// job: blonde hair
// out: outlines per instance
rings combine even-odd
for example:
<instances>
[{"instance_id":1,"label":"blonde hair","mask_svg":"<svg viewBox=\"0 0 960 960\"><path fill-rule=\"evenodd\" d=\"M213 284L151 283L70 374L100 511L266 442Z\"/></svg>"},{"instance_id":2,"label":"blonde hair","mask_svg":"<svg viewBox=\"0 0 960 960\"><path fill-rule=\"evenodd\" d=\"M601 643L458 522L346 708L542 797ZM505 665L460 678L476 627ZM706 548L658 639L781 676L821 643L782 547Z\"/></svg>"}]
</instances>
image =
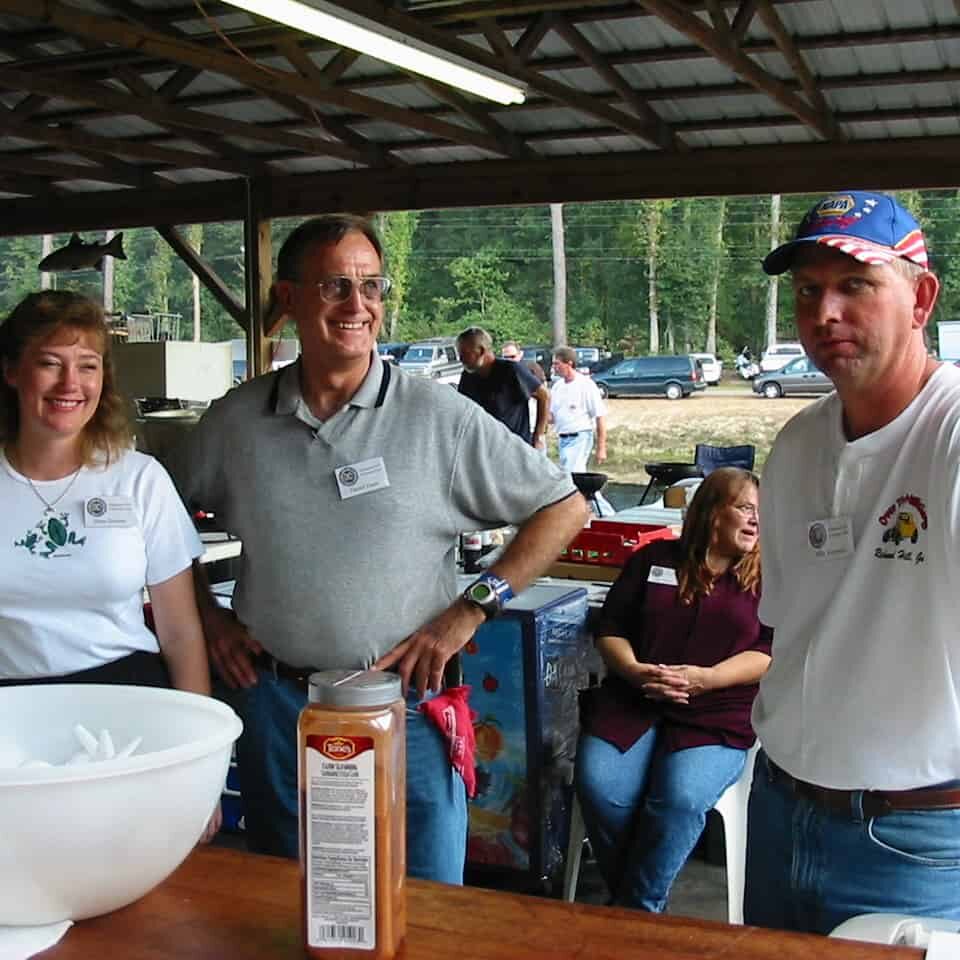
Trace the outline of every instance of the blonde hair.
<instances>
[{"instance_id":1,"label":"blonde hair","mask_svg":"<svg viewBox=\"0 0 960 960\"><path fill-rule=\"evenodd\" d=\"M86 296L68 290L32 292L17 304L0 327L0 360L5 374L18 366L27 348L34 343L46 343L63 330L91 336L94 347L102 357L103 374L101 395L95 413L80 435L80 452L83 463L89 466L105 458L107 463L116 459L132 445L132 435L124 399L117 389L110 350L110 336L101 306ZM0 443L9 444L17 440L20 427L19 395L16 389L8 384L5 375L0 383Z\"/></svg>"},{"instance_id":2,"label":"blonde hair","mask_svg":"<svg viewBox=\"0 0 960 960\"><path fill-rule=\"evenodd\" d=\"M698 596L705 596L711 594L715 578L707 566L706 557L715 527L718 512L734 502L743 489L750 484L759 489L759 478L751 472L737 467L722 467L713 471L698 488L688 509L681 536L681 560L678 572L678 594L681 604L690 606ZM756 594L760 586L760 555L759 539L752 549L740 557L729 569L742 590Z\"/></svg>"}]
</instances>

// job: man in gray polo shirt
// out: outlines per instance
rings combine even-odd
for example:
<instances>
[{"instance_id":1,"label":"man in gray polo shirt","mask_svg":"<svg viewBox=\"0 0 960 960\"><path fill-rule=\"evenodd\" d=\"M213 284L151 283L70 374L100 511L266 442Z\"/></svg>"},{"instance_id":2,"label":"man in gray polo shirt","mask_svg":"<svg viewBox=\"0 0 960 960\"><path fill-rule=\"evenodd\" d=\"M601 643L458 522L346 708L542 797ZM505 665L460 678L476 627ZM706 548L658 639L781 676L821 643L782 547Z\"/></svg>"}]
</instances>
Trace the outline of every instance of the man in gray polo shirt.
<instances>
[{"instance_id":1,"label":"man in gray polo shirt","mask_svg":"<svg viewBox=\"0 0 960 960\"><path fill-rule=\"evenodd\" d=\"M442 738L416 705L442 687L444 669L481 623L548 566L586 521L586 508L567 474L545 464L541 455L455 390L406 375L378 359L375 346L389 283L382 275L380 242L366 220L338 215L309 220L292 233L280 251L274 293L281 309L296 321L303 354L297 363L244 384L213 405L192 434L190 468L178 479L187 502L214 511L226 529L244 540L232 616L206 599L201 608L211 657L222 679L237 691L233 699L246 725L237 750L250 849L294 857L298 854L295 727L311 669L379 667L398 671L408 692L408 873L447 882L461 882L466 843L466 805L463 781L451 768ZM454 553L459 531L507 524L520 526L515 539L479 585L457 596Z\"/></svg>"}]
</instances>

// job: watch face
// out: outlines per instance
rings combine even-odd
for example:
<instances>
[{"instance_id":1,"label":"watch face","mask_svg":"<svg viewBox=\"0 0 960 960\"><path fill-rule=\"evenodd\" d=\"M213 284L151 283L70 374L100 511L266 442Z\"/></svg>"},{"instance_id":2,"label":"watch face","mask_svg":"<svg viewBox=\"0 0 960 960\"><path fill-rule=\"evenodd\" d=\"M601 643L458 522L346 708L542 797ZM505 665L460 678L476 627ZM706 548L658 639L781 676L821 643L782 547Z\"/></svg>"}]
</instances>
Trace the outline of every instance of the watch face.
<instances>
[{"instance_id":1,"label":"watch face","mask_svg":"<svg viewBox=\"0 0 960 960\"><path fill-rule=\"evenodd\" d=\"M486 603L495 598L495 594L492 588L486 582L477 582L470 589L471 596L475 602L482 604Z\"/></svg>"}]
</instances>

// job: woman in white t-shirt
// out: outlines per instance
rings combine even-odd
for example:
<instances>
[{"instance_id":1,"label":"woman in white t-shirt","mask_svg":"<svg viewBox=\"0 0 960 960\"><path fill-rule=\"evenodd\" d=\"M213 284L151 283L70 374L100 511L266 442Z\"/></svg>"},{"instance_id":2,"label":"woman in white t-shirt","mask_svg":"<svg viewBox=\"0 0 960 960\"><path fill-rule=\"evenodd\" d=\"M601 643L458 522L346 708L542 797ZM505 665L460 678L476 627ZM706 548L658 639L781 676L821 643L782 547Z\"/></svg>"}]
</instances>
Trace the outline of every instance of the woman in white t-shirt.
<instances>
[{"instance_id":1,"label":"woman in white t-shirt","mask_svg":"<svg viewBox=\"0 0 960 960\"><path fill-rule=\"evenodd\" d=\"M192 560L203 552L201 543L166 471L156 460L133 450L124 401L116 389L109 351L110 337L100 305L71 291L46 291L27 295L0 326L0 446L0 496L5 507L0 513L0 680L1 684L40 682L107 682L164 685L209 695L209 668L193 589ZM143 590L148 587L155 633L144 623Z\"/></svg>"}]
</instances>

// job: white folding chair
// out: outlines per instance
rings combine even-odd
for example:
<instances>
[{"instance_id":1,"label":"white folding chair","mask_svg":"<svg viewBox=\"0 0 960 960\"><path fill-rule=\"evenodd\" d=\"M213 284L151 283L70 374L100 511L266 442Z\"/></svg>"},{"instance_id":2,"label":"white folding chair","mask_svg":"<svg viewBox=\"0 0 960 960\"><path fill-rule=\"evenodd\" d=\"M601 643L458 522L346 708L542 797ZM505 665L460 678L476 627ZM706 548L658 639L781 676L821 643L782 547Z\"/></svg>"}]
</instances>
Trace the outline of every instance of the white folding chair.
<instances>
[{"instance_id":1,"label":"white folding chair","mask_svg":"<svg viewBox=\"0 0 960 960\"><path fill-rule=\"evenodd\" d=\"M728 787L720 797L714 807L723 820L727 879L728 923L742 925L747 828L747 807L755 759L759 746L758 741L747 753L743 771L738 780ZM583 845L585 838L585 829L579 802L574 791L568 846L564 872L563 899L569 902L575 901Z\"/></svg>"}]
</instances>

